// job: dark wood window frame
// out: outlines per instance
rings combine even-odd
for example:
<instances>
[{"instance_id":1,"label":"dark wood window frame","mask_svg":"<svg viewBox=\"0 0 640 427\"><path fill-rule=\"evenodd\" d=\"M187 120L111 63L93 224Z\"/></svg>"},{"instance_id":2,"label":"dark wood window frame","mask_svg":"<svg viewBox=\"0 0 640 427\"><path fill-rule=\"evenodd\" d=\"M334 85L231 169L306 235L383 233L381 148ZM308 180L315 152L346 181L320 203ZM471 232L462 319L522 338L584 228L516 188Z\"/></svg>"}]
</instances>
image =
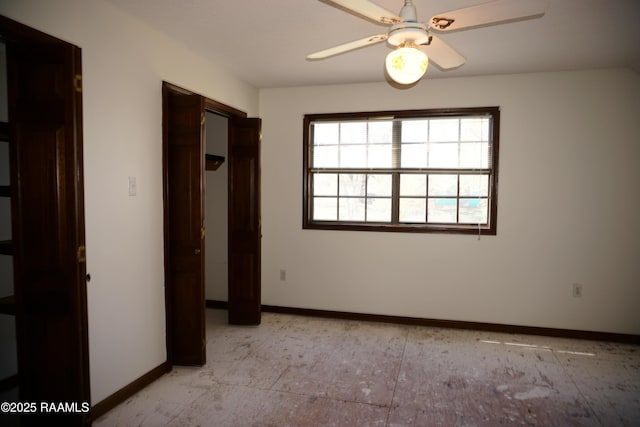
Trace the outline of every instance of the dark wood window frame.
<instances>
[{"instance_id":1,"label":"dark wood window frame","mask_svg":"<svg viewBox=\"0 0 640 427\"><path fill-rule=\"evenodd\" d=\"M303 229L313 229L366 231L448 233L486 235L496 235L497 230L498 176L500 112L499 107L434 109L319 114L306 114L303 120ZM362 167L313 167L313 124L325 122L353 122L386 119L392 119L395 123L413 119L433 119L470 118L472 117L484 117L489 119L488 130L488 164L486 168L468 168L400 167L398 161L394 161L394 166L390 168ZM341 174L361 174L365 176L387 174L392 175L391 214L390 221L350 221L334 219L323 220L313 219L314 199L313 175L321 173L335 174L338 178ZM458 189L456 195L449 198L455 200L456 208L456 223L438 222L413 222L399 220L400 190L400 174L411 174L424 175L427 180L434 175L457 175ZM484 198L487 204L487 220L483 223L459 223L460 201L467 199L479 199L479 197L466 197L460 194L460 177L467 174L484 175L488 176L488 191ZM400 143L397 126L393 124L393 152L398 152ZM424 197L426 205L431 197L428 192ZM360 197L368 198L366 194Z\"/></svg>"}]
</instances>

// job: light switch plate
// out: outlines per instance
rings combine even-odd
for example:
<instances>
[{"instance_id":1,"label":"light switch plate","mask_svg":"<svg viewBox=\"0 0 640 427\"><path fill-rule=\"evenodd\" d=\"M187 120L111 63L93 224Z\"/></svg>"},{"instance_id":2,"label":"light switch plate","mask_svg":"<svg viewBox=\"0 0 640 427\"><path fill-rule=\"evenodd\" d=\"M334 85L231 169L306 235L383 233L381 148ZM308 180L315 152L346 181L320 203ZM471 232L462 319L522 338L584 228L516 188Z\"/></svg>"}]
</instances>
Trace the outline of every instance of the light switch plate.
<instances>
[{"instance_id":1,"label":"light switch plate","mask_svg":"<svg viewBox=\"0 0 640 427\"><path fill-rule=\"evenodd\" d=\"M130 177L132 176L128 177L128 195L131 196L136 196L137 192L137 190L136 177Z\"/></svg>"}]
</instances>

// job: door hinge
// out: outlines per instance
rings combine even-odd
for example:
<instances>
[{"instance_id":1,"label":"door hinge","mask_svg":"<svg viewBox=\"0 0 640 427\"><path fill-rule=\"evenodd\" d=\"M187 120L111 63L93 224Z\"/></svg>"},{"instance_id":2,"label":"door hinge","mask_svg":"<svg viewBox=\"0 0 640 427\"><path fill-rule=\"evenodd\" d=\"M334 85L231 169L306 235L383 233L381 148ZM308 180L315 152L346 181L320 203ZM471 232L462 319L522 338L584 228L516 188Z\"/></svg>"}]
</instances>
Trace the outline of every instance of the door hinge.
<instances>
[{"instance_id":1,"label":"door hinge","mask_svg":"<svg viewBox=\"0 0 640 427\"><path fill-rule=\"evenodd\" d=\"M204 126L205 124L206 119L205 117L205 113L202 113L201 116L201 126Z\"/></svg>"},{"instance_id":2,"label":"door hinge","mask_svg":"<svg viewBox=\"0 0 640 427\"><path fill-rule=\"evenodd\" d=\"M80 263L85 263L86 261L86 248L84 245L77 247L77 262Z\"/></svg>"},{"instance_id":3,"label":"door hinge","mask_svg":"<svg viewBox=\"0 0 640 427\"><path fill-rule=\"evenodd\" d=\"M82 75L77 74L77 75L74 76L74 90L79 93L82 93Z\"/></svg>"},{"instance_id":4,"label":"door hinge","mask_svg":"<svg viewBox=\"0 0 640 427\"><path fill-rule=\"evenodd\" d=\"M202 227L201 230L201 239L204 239L205 237L206 232L205 227Z\"/></svg>"}]
</instances>

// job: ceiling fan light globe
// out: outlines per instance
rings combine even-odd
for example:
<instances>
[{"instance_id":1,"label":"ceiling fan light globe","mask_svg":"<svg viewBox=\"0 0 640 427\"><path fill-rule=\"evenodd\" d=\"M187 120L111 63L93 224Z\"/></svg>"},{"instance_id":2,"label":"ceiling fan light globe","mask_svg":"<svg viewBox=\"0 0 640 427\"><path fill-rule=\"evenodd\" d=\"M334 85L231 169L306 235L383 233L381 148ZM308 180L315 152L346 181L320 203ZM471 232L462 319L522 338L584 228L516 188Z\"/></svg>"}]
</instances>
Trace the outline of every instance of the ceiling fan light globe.
<instances>
[{"instance_id":1,"label":"ceiling fan light globe","mask_svg":"<svg viewBox=\"0 0 640 427\"><path fill-rule=\"evenodd\" d=\"M428 66L428 58L426 54L417 48L409 47L401 47L387 54L385 62L387 72L390 78L399 84L408 85L416 82L421 79L425 73Z\"/></svg>"}]
</instances>

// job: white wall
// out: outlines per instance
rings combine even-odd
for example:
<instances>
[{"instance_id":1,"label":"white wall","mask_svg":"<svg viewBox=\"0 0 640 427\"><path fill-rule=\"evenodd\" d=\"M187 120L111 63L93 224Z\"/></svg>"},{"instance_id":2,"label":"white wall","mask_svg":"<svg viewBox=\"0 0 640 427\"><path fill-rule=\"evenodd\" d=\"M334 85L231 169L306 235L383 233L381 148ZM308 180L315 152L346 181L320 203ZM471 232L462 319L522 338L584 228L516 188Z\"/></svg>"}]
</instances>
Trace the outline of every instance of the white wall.
<instances>
[{"instance_id":1,"label":"white wall","mask_svg":"<svg viewBox=\"0 0 640 427\"><path fill-rule=\"evenodd\" d=\"M161 94L162 79L184 87L256 116L258 108L258 91L215 64L206 61L189 50L101 0L3 0L0 4L1 14L81 47L83 64L83 98L87 268L92 277L88 287L89 343L92 403L99 402L166 360L163 253ZM127 179L130 175L137 178L137 197L127 196Z\"/></svg>"},{"instance_id":2,"label":"white wall","mask_svg":"<svg viewBox=\"0 0 640 427\"><path fill-rule=\"evenodd\" d=\"M206 153L225 157L225 162L215 171L205 171L205 191L206 195L205 214L206 233L205 240L205 275L206 289L205 296L207 300L222 301L228 301L228 160L228 119L219 115L207 113L206 118Z\"/></svg>"},{"instance_id":3,"label":"white wall","mask_svg":"<svg viewBox=\"0 0 640 427\"><path fill-rule=\"evenodd\" d=\"M269 89L260 91L260 113L263 120L262 171L263 264L262 268L263 304L413 317L640 334L640 263L640 234L638 184L640 180L640 75L626 69L606 70L430 80L428 76L413 89L397 90L384 83L355 85ZM302 122L304 114L403 109L500 106L501 114L497 236L478 236L302 230ZM572 297L572 283L583 284L583 298ZM279 269L287 269L287 281L279 280Z\"/></svg>"}]
</instances>

